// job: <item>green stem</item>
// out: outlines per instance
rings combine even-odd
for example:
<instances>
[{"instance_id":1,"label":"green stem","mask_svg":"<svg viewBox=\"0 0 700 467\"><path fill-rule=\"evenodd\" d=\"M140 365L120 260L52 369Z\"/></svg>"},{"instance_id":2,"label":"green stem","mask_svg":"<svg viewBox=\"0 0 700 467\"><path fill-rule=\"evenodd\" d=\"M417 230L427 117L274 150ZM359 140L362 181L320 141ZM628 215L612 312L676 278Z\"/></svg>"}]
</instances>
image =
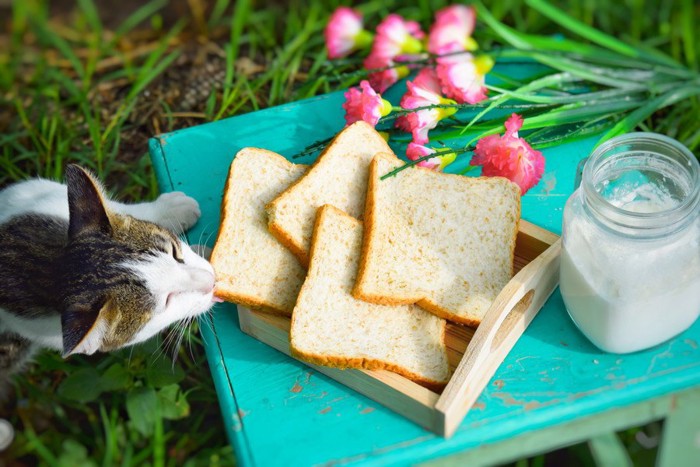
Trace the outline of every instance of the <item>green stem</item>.
<instances>
[{"instance_id":1,"label":"green stem","mask_svg":"<svg viewBox=\"0 0 700 467\"><path fill-rule=\"evenodd\" d=\"M452 148L442 148L438 149L435 153L420 157L418 159L405 162L404 164L394 169L380 177L380 180L384 180L388 178L396 175L400 172L408 168L416 165L423 161L438 157L444 154L449 154L453 153L457 155L472 151L474 147L468 146L464 146L466 147L456 149Z\"/></svg>"}]
</instances>

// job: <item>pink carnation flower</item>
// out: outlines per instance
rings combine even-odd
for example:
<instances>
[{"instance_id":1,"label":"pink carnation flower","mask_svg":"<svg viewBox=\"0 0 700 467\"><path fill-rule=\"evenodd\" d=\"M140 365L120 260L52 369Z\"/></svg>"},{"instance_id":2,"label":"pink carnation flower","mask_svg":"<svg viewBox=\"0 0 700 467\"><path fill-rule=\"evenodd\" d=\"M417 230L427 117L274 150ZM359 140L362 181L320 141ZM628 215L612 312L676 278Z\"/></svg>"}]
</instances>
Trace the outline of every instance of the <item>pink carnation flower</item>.
<instances>
[{"instance_id":1,"label":"pink carnation flower","mask_svg":"<svg viewBox=\"0 0 700 467\"><path fill-rule=\"evenodd\" d=\"M459 103L475 104L486 99L485 75L490 71L494 63L489 56L483 55L476 58L468 52L444 56L437 59L436 71L444 94Z\"/></svg>"},{"instance_id":2,"label":"pink carnation flower","mask_svg":"<svg viewBox=\"0 0 700 467\"><path fill-rule=\"evenodd\" d=\"M453 100L442 97L440 85L435 71L429 68L424 68L418 74L414 80L406 82L408 90L399 103L403 109L413 109L443 104L455 104ZM415 143L422 145L428 142L428 132L437 126L438 122L456 112L457 108L433 108L420 110L397 118L396 127L411 132Z\"/></svg>"},{"instance_id":3,"label":"pink carnation flower","mask_svg":"<svg viewBox=\"0 0 700 467\"><path fill-rule=\"evenodd\" d=\"M512 114L505 124L506 130L504 136L494 135L487 136L478 141L471 164L482 166L482 174L486 176L499 176L507 178L520 186L523 195L540 180L544 171L544 158L541 152L535 150L523 139L518 137L518 130L523 126L523 118L516 114Z\"/></svg>"},{"instance_id":4,"label":"pink carnation flower","mask_svg":"<svg viewBox=\"0 0 700 467\"><path fill-rule=\"evenodd\" d=\"M372 33L363 29L362 15L357 11L348 7L338 7L332 14L326 27L324 32L329 59L337 59L345 56L356 50L369 46L372 40Z\"/></svg>"},{"instance_id":5,"label":"pink carnation flower","mask_svg":"<svg viewBox=\"0 0 700 467\"><path fill-rule=\"evenodd\" d=\"M474 8L470 6L460 5L452 5L437 11L435 20L429 34L428 47L429 52L439 55L463 51L471 51L477 48L476 41L471 37L474 30L476 17Z\"/></svg>"},{"instance_id":6,"label":"pink carnation flower","mask_svg":"<svg viewBox=\"0 0 700 467\"><path fill-rule=\"evenodd\" d=\"M348 125L360 120L363 120L373 126L376 126L380 118L390 113L392 108L391 104L374 91L367 80L360 81L360 86L351 88L345 93L346 102L342 105L346 112L345 118Z\"/></svg>"},{"instance_id":7,"label":"pink carnation flower","mask_svg":"<svg viewBox=\"0 0 700 467\"><path fill-rule=\"evenodd\" d=\"M398 65L391 59L371 54L364 60L364 67L368 70L376 69L376 71L369 73L367 78L372 87L381 94L400 79L405 77L409 74L409 70L407 66Z\"/></svg>"},{"instance_id":8,"label":"pink carnation flower","mask_svg":"<svg viewBox=\"0 0 700 467\"><path fill-rule=\"evenodd\" d=\"M423 46L420 40L424 37L424 33L422 32L418 23L414 21L408 21L397 14L390 14L377 26L376 33L373 44L371 55L382 58L386 60L402 55L421 53Z\"/></svg>"},{"instance_id":9,"label":"pink carnation flower","mask_svg":"<svg viewBox=\"0 0 700 467\"><path fill-rule=\"evenodd\" d=\"M446 152L442 155L421 161L416 165L434 170L441 171L448 165L454 161L456 157L456 153L452 152ZM412 142L407 145L406 155L409 160L415 160L438 152L435 149Z\"/></svg>"}]
</instances>

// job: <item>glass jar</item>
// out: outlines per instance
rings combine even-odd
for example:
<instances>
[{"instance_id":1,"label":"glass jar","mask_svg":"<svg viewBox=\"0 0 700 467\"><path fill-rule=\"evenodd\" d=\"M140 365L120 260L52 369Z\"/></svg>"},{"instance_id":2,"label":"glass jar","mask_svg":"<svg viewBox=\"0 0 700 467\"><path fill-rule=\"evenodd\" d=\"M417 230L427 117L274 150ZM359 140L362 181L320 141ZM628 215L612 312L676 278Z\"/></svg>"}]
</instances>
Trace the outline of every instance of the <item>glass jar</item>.
<instances>
[{"instance_id":1,"label":"glass jar","mask_svg":"<svg viewBox=\"0 0 700 467\"><path fill-rule=\"evenodd\" d=\"M563 221L560 288L567 311L580 330L598 347L608 352L625 353L641 350L668 340L691 326L700 314L700 166L692 153L677 141L662 135L651 133L632 133L608 140L595 150L585 164L580 185L568 200L564 210Z\"/></svg>"}]
</instances>

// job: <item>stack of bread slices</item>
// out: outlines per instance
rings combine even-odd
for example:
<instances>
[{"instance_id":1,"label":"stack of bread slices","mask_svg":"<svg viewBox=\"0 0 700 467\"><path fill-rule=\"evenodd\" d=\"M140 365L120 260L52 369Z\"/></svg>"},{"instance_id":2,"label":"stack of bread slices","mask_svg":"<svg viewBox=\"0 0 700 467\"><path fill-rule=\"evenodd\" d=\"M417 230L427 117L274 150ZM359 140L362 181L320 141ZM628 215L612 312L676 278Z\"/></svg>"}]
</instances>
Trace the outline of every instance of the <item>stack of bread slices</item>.
<instances>
[{"instance_id":1,"label":"stack of bread slices","mask_svg":"<svg viewBox=\"0 0 700 467\"><path fill-rule=\"evenodd\" d=\"M341 131L311 167L291 163L281 156L263 149L245 148L238 153L231 165L223 201L221 226L211 259L216 275L216 294L222 299L263 311L291 317L290 343L292 355L311 363L346 368L383 369L393 371L428 387L443 387L450 377L445 340L446 320L476 327L497 295L512 277L514 251L520 213L520 189L506 178L466 177L412 167L382 180L382 176L403 164L372 126L359 121Z\"/></svg>"}]
</instances>

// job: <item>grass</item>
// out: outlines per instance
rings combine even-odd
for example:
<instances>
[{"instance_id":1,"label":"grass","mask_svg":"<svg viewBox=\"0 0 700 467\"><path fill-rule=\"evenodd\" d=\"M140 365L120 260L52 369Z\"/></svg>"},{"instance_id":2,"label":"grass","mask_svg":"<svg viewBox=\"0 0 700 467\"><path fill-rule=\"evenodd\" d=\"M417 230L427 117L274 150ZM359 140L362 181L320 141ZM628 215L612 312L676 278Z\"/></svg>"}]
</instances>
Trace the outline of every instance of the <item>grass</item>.
<instances>
[{"instance_id":1,"label":"grass","mask_svg":"<svg viewBox=\"0 0 700 467\"><path fill-rule=\"evenodd\" d=\"M119 197L129 200L153 199L158 193L146 147L147 138L156 134L304 98L348 86L358 79L327 64L321 33L327 16L340 2L323 0L259 1L121 1L118 6L95 0L78 0L75 5L45 0L16 1L0 10L9 27L0 38L0 186L32 176L61 179L64 165L74 161L93 169ZM235 462L225 436L201 341L194 326L188 333L185 346L165 345L168 338L132 349L92 358L72 358L65 361L52 352L42 353L28 371L14 379L14 401L0 411L19 430L13 447L0 455L27 465L229 465ZM658 48L695 71L699 70L700 35L695 30L699 11L693 0L619 3L599 0L571 0L554 2L584 23L629 42ZM639 129L662 132L682 141L697 154L700 148L699 105L697 97L682 101L642 120ZM536 14L520 0L485 1L493 16L528 33L557 34L560 30L544 17ZM422 0L411 2L390 1L366 1L358 7L371 19L395 11L428 25L434 11L449 2ZM619 434L637 465L652 464L656 424ZM549 455L523 460L516 465L547 465L563 459L570 465L591 465L593 461L584 445ZM482 27L477 32L486 49L494 38Z\"/></svg>"}]
</instances>

